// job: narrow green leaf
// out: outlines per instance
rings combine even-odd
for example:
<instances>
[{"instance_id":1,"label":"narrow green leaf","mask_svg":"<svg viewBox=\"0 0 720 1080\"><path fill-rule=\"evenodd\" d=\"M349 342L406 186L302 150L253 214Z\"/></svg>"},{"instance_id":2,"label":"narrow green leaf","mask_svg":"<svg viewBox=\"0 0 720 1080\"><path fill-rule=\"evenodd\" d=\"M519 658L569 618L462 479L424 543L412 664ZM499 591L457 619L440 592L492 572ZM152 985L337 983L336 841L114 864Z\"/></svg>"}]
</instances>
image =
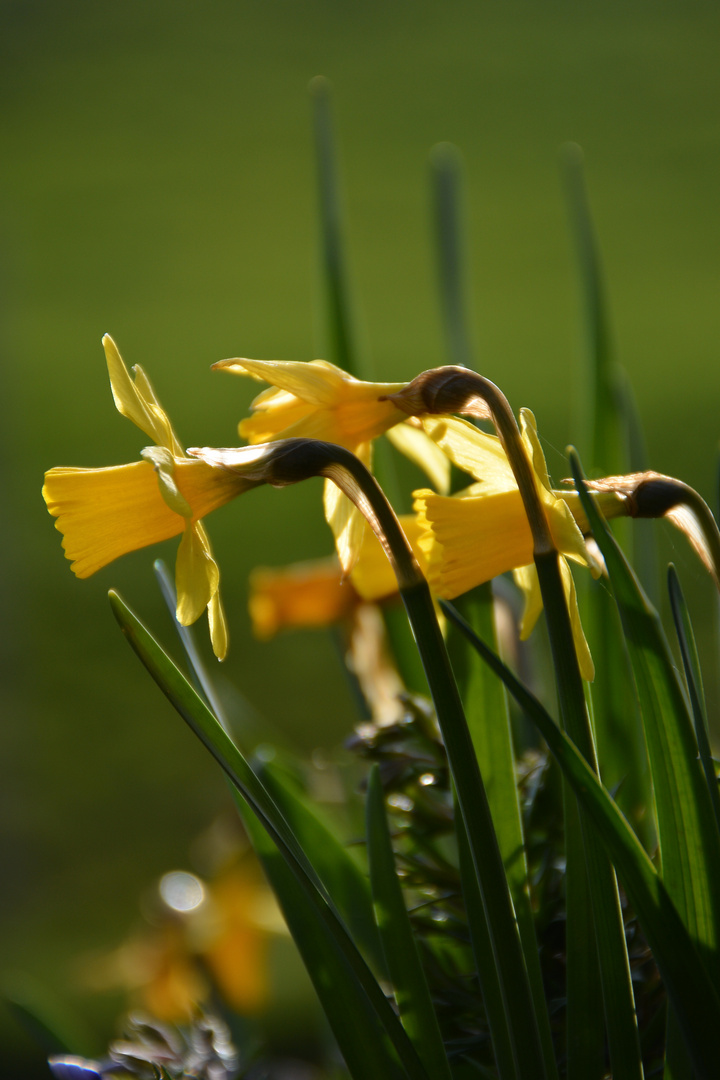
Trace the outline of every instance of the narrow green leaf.
<instances>
[{"instance_id":1,"label":"narrow green leaf","mask_svg":"<svg viewBox=\"0 0 720 1080\"><path fill-rule=\"evenodd\" d=\"M720 833L705 780L698 762L698 749L686 700L659 617L648 601L613 536L585 488L578 458L573 451L569 453L575 481L596 540L603 554L625 634L641 708L655 795L663 882L700 949L707 950L709 968L715 985L720 987Z\"/></svg>"},{"instance_id":2,"label":"narrow green leaf","mask_svg":"<svg viewBox=\"0 0 720 1080\"><path fill-rule=\"evenodd\" d=\"M330 896L353 937L380 973L384 973L384 956L375 921L369 884L367 878L348 850L320 818L306 798L291 785L273 762L261 762L258 767L258 774L281 811Z\"/></svg>"},{"instance_id":3,"label":"narrow green leaf","mask_svg":"<svg viewBox=\"0 0 720 1080\"><path fill-rule=\"evenodd\" d=\"M455 818L462 892L469 927L474 958L492 1041L499 1078L512 1078L516 1076L515 1059L502 996L502 989L499 979L493 951L493 944L487 924L482 897L461 812L456 799L455 806ZM548 1070L548 1077L554 1074Z\"/></svg>"},{"instance_id":4,"label":"narrow green leaf","mask_svg":"<svg viewBox=\"0 0 720 1080\"><path fill-rule=\"evenodd\" d=\"M625 472L628 459L628 434L624 413L618 398L618 370L615 362L604 278L590 210L584 176L582 150L575 144L565 144L561 159L572 238L575 246L579 280L582 298L585 348L585 381L579 428L590 470L605 475Z\"/></svg>"},{"instance_id":5,"label":"narrow green leaf","mask_svg":"<svg viewBox=\"0 0 720 1080\"><path fill-rule=\"evenodd\" d=\"M194 689L140 621L114 590L109 593L112 609L124 635L159 687L219 764L250 807L263 828L280 852L316 916L323 924L368 1003L392 1042L408 1078L427 1080L427 1075L413 1047L381 989L348 933L333 904L280 811L248 763Z\"/></svg>"},{"instance_id":6,"label":"narrow green leaf","mask_svg":"<svg viewBox=\"0 0 720 1080\"><path fill-rule=\"evenodd\" d=\"M578 438L591 475L620 475L645 467L630 456L640 437L627 377L615 361L604 277L585 183L582 152L576 144L568 144L562 149L561 162L583 311L583 382L577 418ZM612 790L618 785L620 805L639 829L644 829L649 842L653 834L647 830L648 772L639 714L633 706L632 679L624 641L618 630L617 616L602 586L578 584L583 602L583 621L592 655L601 658L592 688L598 761L604 781ZM619 522L620 535L625 551L635 542L636 532L629 522Z\"/></svg>"},{"instance_id":7,"label":"narrow green leaf","mask_svg":"<svg viewBox=\"0 0 720 1080\"><path fill-rule=\"evenodd\" d=\"M548 1076L556 1075L555 1057L537 944L525 853L525 845L517 786L514 751L507 697L503 684L487 669L465 637L451 621L447 637L448 649L464 705L469 730L486 791L513 902L538 1018ZM492 586L487 583L460 597L456 604L475 632L496 650Z\"/></svg>"},{"instance_id":8,"label":"narrow green leaf","mask_svg":"<svg viewBox=\"0 0 720 1080\"><path fill-rule=\"evenodd\" d=\"M428 685L418 651L406 613L402 606L391 604L384 604L382 610L383 620L391 653L404 686L411 692L423 695L428 694ZM386 484L387 476L383 475L383 487L387 490Z\"/></svg>"},{"instance_id":9,"label":"narrow green leaf","mask_svg":"<svg viewBox=\"0 0 720 1080\"><path fill-rule=\"evenodd\" d=\"M353 1080L375 1080L387 1076L389 1080L401 1080L408 1075L400 1066L377 1015L369 1005L367 997L359 991L358 984L316 907L310 902L275 845L236 791L235 801L253 847L259 857L282 910L289 929L300 952Z\"/></svg>"},{"instance_id":10,"label":"narrow green leaf","mask_svg":"<svg viewBox=\"0 0 720 1080\"><path fill-rule=\"evenodd\" d=\"M518 1080L538 1080L547 1075L535 1007L509 889L485 790L454 678L427 584L423 582L400 591L413 628L437 714L467 838L489 934ZM477 928L478 940L486 932Z\"/></svg>"},{"instance_id":11,"label":"narrow green leaf","mask_svg":"<svg viewBox=\"0 0 720 1080\"><path fill-rule=\"evenodd\" d=\"M640 1080L642 1069L629 962L620 902L614 871L593 830L588 828L574 805L574 797L564 797L566 856L567 947L568 1047L568 1075L584 1079L603 1077L605 1069L604 1035L597 985L602 984L602 995L612 1066L616 1079ZM595 767L595 755L562 586L557 571L557 555L536 559L551 636L561 710L568 731L579 744L586 759ZM589 948L587 943L597 941L597 948Z\"/></svg>"},{"instance_id":12,"label":"narrow green leaf","mask_svg":"<svg viewBox=\"0 0 720 1080\"><path fill-rule=\"evenodd\" d=\"M461 203L461 158L458 149L447 142L433 147L430 157L439 287L444 328L450 364L473 367L472 348L470 338L467 298L468 294L467 265L463 244L465 233Z\"/></svg>"},{"instance_id":13,"label":"narrow green leaf","mask_svg":"<svg viewBox=\"0 0 720 1080\"><path fill-rule=\"evenodd\" d=\"M341 198L338 181L329 83L323 77L315 77L309 85L312 98L318 184L321 256L321 270L323 282L324 306L322 356L360 379L369 377L359 351L349 287Z\"/></svg>"},{"instance_id":14,"label":"narrow green leaf","mask_svg":"<svg viewBox=\"0 0 720 1080\"><path fill-rule=\"evenodd\" d=\"M195 628L181 625L176 618L176 594L174 582L163 560L158 559L153 563L153 568L176 631L185 652L195 686L225 730L232 737L241 735L243 747L247 748L272 741L277 731L268 717L261 715L248 699L244 697L236 687L224 686L225 694L220 696L196 641Z\"/></svg>"},{"instance_id":15,"label":"narrow green leaf","mask_svg":"<svg viewBox=\"0 0 720 1080\"><path fill-rule=\"evenodd\" d=\"M694 719L696 736L702 765L716 820L720 828L720 793L710 746L707 716L705 705L702 678L694 635L685 598L674 566L670 564L668 571L668 583L672 613L681 653L686 680Z\"/></svg>"},{"instance_id":16,"label":"narrow green leaf","mask_svg":"<svg viewBox=\"0 0 720 1080\"><path fill-rule=\"evenodd\" d=\"M541 704L490 649L468 629L469 638L485 661L500 678L531 721L535 724L595 827L618 871L629 899L652 951L681 1025L699 1080L712 1080L717 1074L717 1032L720 1021L720 1000L694 942L670 897L664 884L629 824L578 749L553 720ZM443 603L443 608L449 617L454 617L451 605Z\"/></svg>"},{"instance_id":17,"label":"narrow green leaf","mask_svg":"<svg viewBox=\"0 0 720 1080\"><path fill-rule=\"evenodd\" d=\"M369 776L366 804L366 826L370 877L375 915L399 1013L403 1024L433 1080L452 1080L440 1030L396 871L393 851L385 811L383 790L378 766L374 763Z\"/></svg>"}]
</instances>

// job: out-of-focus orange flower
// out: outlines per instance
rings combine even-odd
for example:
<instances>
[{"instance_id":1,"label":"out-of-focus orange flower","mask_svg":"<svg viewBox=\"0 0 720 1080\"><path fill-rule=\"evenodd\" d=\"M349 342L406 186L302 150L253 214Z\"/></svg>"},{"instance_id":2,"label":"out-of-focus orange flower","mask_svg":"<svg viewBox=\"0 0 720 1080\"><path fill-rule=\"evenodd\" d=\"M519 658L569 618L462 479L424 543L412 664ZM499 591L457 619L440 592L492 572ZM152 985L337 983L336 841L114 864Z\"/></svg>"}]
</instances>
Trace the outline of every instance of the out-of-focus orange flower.
<instances>
[{"instance_id":1,"label":"out-of-focus orange flower","mask_svg":"<svg viewBox=\"0 0 720 1080\"><path fill-rule=\"evenodd\" d=\"M244 1015L260 1012L269 999L267 952L272 936L288 933L275 900L253 855L244 853L207 885L194 875L176 872L162 878L159 891L163 901L160 923L154 930L133 936L111 954L88 964L85 981L98 990L121 986L130 991L133 1002L164 1022L185 1022L194 1015L198 1004L206 1000L212 988L230 1008ZM176 907L171 895L163 887L168 878L185 879L194 889L196 901L188 908L181 900Z\"/></svg>"},{"instance_id":2,"label":"out-of-focus orange flower","mask_svg":"<svg viewBox=\"0 0 720 1080\"><path fill-rule=\"evenodd\" d=\"M340 564L335 556L292 564L279 568L258 567L250 576L250 595L248 604L255 636L266 641L282 629L316 628L325 627L352 617L360 603L384 600L398 593L397 581L386 555L374 534L368 529L363 537L358 561L349 578L343 581ZM415 515L403 515L399 520L422 567L426 564L425 552L418 546L422 528Z\"/></svg>"},{"instance_id":3,"label":"out-of-focus orange flower","mask_svg":"<svg viewBox=\"0 0 720 1080\"><path fill-rule=\"evenodd\" d=\"M261 567L253 571L250 578L250 595L248 605L255 635L260 639L267 640L283 629L325 627L349 617L360 599L350 580L342 581L340 566L336 556L328 558L296 563L276 569Z\"/></svg>"}]
</instances>

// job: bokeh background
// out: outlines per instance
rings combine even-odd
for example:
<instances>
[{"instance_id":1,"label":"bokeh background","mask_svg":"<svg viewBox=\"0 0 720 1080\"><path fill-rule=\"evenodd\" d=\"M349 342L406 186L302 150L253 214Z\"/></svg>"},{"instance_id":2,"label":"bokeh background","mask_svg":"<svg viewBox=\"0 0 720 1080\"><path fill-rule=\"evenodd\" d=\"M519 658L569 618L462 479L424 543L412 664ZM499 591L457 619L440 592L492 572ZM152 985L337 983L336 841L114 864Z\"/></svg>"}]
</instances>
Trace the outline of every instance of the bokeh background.
<instances>
[{"instance_id":1,"label":"bokeh background","mask_svg":"<svg viewBox=\"0 0 720 1080\"><path fill-rule=\"evenodd\" d=\"M76 957L116 944L136 916L138 897L154 876L187 863L191 843L226 803L218 770L156 691L119 635L105 596L115 586L176 652L173 631L151 573L154 555L174 560L174 550L136 553L84 583L74 580L40 496L42 472L53 465L108 465L136 459L144 439L113 407L99 338L109 330L129 364L143 363L186 445L228 445L254 391L251 383L208 372L211 362L230 355L306 360L321 353L316 198L308 82L316 74L328 75L333 87L352 267L365 349L378 379L400 380L445 360L436 291L427 154L442 139L463 150L475 340L482 370L537 415L551 470L564 476L562 449L571 438L583 450L575 409L582 338L577 284L558 167L559 147L574 139L585 151L589 191L607 274L617 352L634 386L652 467L682 476L714 504L720 380L720 218L717 195L720 170L720 9L708 0L605 0L601 3L464 0L267 1L83 0L3 0L0 4L0 463L4 509L0 806L0 963L2 978L107 1025L112 1007L82 987ZM248 571L257 563L278 564L331 551L316 484L282 492L260 490L221 511L210 524L230 620L233 650L222 670L302 752L338 746L354 721L353 707L330 636L318 633L253 642L245 609ZM678 540L666 540L703 622L709 622L710 588ZM9 1074L31 1076L32 1056L9 1015L2 1013L0 1037Z\"/></svg>"}]
</instances>

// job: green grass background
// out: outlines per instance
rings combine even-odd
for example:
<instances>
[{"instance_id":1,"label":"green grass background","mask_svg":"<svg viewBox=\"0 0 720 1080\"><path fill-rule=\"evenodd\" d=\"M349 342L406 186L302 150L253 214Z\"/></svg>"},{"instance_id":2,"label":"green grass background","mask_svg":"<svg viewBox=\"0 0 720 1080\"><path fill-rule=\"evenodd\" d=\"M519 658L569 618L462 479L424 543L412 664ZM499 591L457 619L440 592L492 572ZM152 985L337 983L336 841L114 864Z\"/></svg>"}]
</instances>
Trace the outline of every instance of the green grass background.
<instances>
[{"instance_id":1,"label":"green grass background","mask_svg":"<svg viewBox=\"0 0 720 1080\"><path fill-rule=\"evenodd\" d=\"M112 332L127 362L145 365L185 444L230 445L253 390L249 382L208 372L212 361L231 355L304 360L319 355L316 210L308 80L323 73L333 82L354 283L360 300L363 339L378 379L402 379L444 361L435 285L430 219L428 150L441 139L460 145L465 159L469 255L479 362L515 404L534 408L554 474L565 475L560 451L570 439L584 449L574 418L581 339L578 297L558 169L558 148L569 139L581 143L607 273L618 352L634 386L653 468L680 475L714 503L720 380L720 218L717 197L720 162L720 12L714 3L691 0L590 2L341 0L214 0L206 5L171 0L3 0L0 4L0 440L4 518L2 609L3 720L0 729L0 964L7 980L24 973L49 992L101 1017L104 1005L79 991L74 957L117 942L135 915L138 894L156 874L188 863L188 846L226 798L217 770L161 698L120 638L105 597L116 586L174 649L173 636L150 570L155 554L174 560L174 547L132 555L84 583L74 580L39 494L43 471L53 465L107 465L135 459L145 440L113 407L99 338ZM331 551L316 483L292 491L256 491L210 519L231 626L232 653L222 671L303 749L338 744L353 722L352 705L329 637L304 633L261 646L250 637L245 609L247 572L258 562L278 564ZM703 574L674 539L666 542L705 621L713 601ZM21 1040L4 1016L0 1045Z\"/></svg>"}]
</instances>

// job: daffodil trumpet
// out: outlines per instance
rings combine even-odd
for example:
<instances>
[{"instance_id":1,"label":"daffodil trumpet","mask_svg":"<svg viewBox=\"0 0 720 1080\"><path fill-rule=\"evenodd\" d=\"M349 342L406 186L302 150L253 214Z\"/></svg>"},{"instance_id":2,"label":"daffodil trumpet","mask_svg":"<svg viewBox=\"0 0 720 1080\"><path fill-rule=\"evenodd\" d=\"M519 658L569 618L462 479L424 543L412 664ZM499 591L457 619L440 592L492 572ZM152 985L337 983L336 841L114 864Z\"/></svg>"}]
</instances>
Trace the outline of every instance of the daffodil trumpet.
<instances>
[{"instance_id":1,"label":"daffodil trumpet","mask_svg":"<svg viewBox=\"0 0 720 1080\"><path fill-rule=\"evenodd\" d=\"M509 889L485 791L461 701L427 583L396 516L382 490L363 463L355 455L340 445L297 438L276 443L232 449L190 448L187 452L211 465L239 472L246 478L280 487L301 481L312 476L322 476L336 484L364 516L390 559L421 657L445 745L465 831L480 890L491 943L503 1000L521 997L520 1008L506 1012L511 1037L518 1053L520 1075L547 1077L533 999ZM523 1016L522 1030L512 1030L516 1016Z\"/></svg>"}]
</instances>

